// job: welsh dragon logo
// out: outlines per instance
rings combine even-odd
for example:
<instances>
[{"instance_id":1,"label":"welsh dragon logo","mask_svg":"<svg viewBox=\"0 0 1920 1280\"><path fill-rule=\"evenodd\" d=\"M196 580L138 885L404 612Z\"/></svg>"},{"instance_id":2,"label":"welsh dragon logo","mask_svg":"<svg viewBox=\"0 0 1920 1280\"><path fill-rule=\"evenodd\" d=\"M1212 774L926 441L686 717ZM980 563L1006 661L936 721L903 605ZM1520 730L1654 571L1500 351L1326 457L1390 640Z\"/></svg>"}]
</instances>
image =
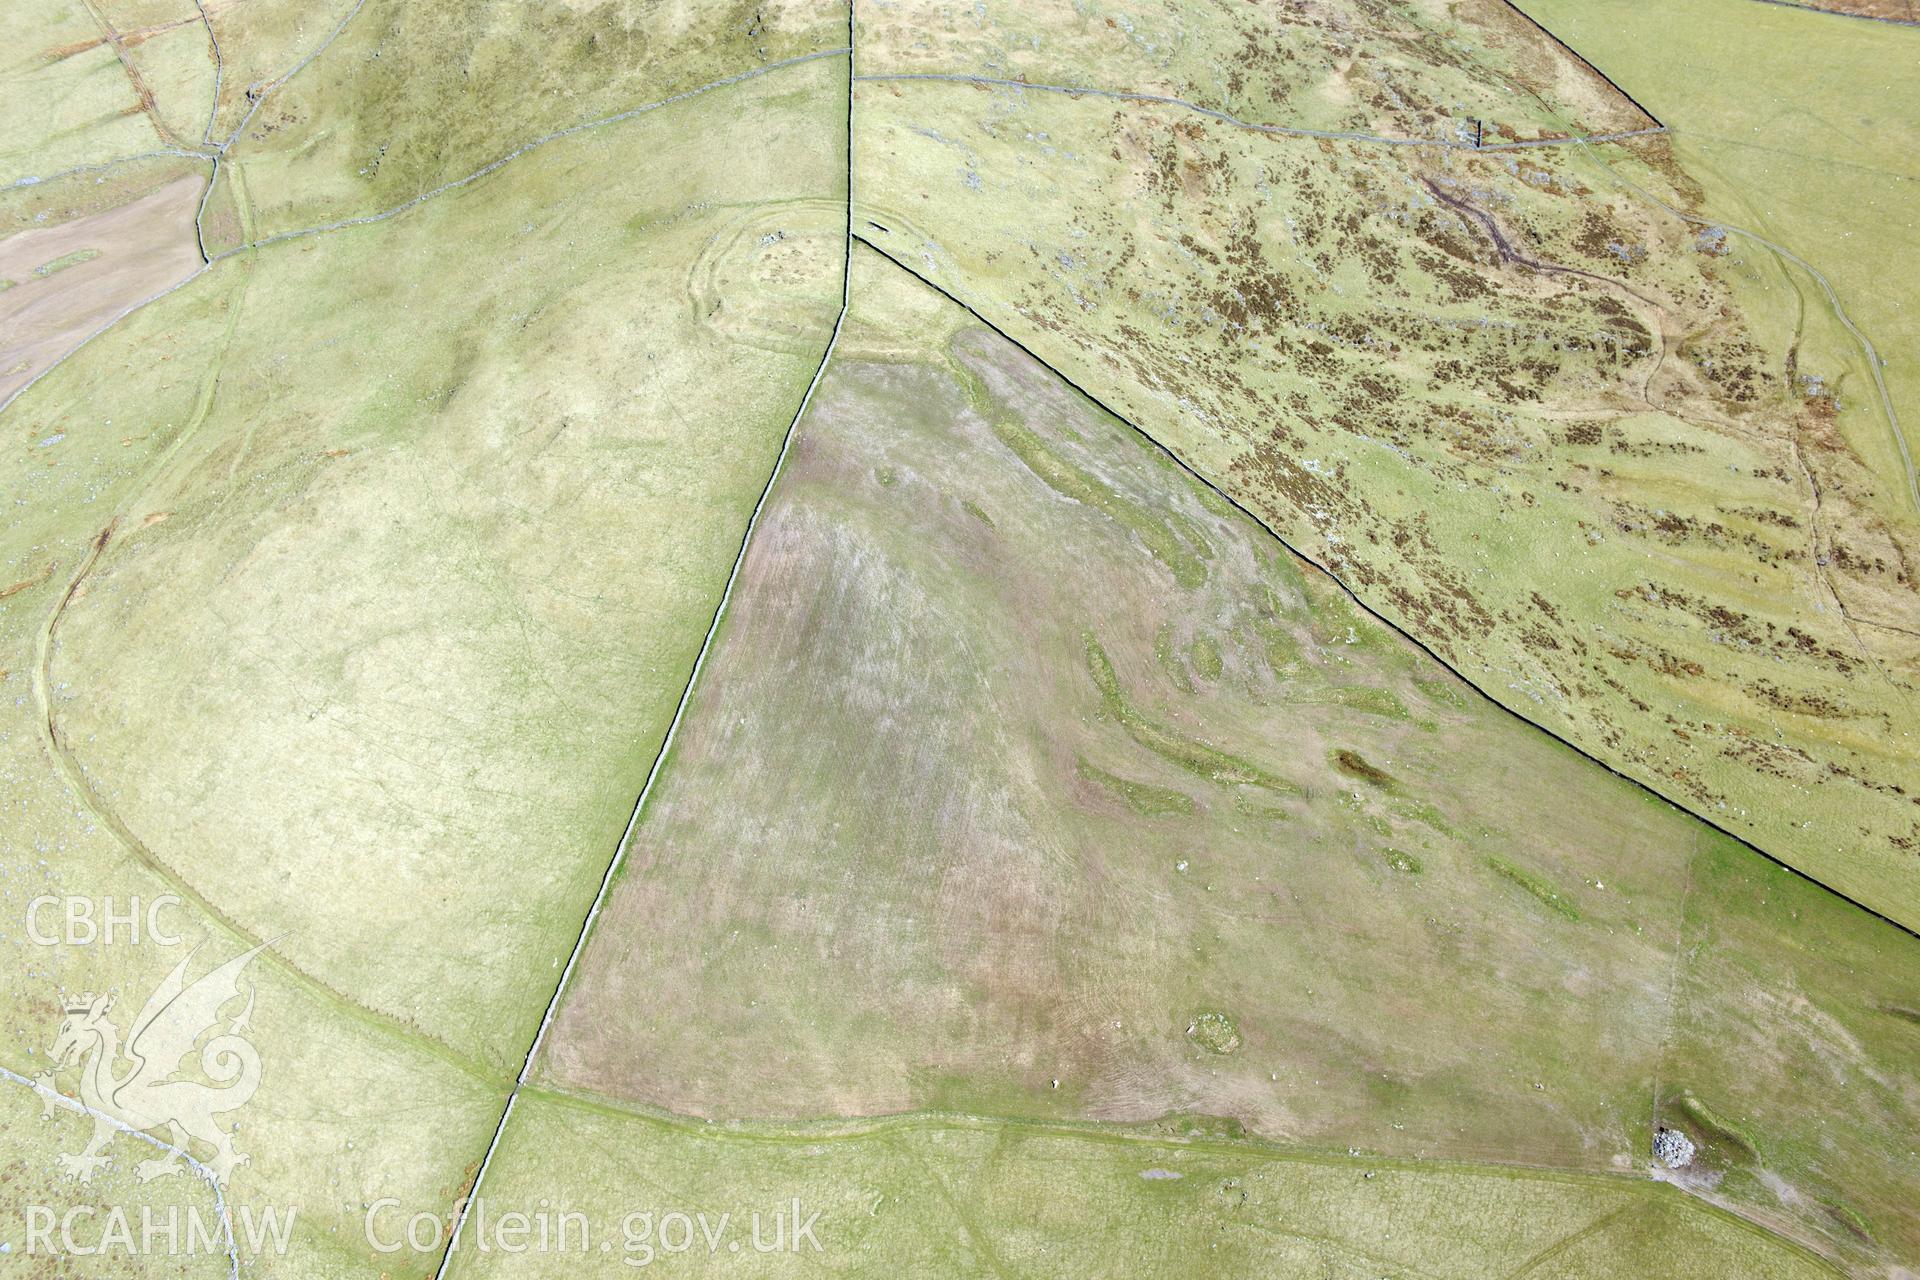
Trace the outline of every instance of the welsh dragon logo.
<instances>
[{"instance_id":1,"label":"welsh dragon logo","mask_svg":"<svg viewBox=\"0 0 1920 1280\"><path fill-rule=\"evenodd\" d=\"M88 994L66 1002L60 1031L51 1051L55 1067L38 1079L51 1092L55 1074L79 1065L79 1100L94 1117L93 1136L81 1152L61 1155L62 1168L84 1183L110 1159L101 1150L122 1130L152 1133L167 1129L170 1148L164 1156L140 1162L135 1171L142 1182L180 1172L192 1139L211 1147L214 1155L202 1165L221 1186L249 1158L235 1150L231 1129L216 1123L215 1117L239 1109L254 1095L262 1075L257 1050L240 1034L248 1028L253 1004L252 990L239 987L239 974L267 944L262 943L189 984L185 978L192 954L178 964L146 1001L122 1044L118 1027L108 1016L113 998ZM189 1054L210 1084L180 1076ZM223 1020L221 1010L244 994L246 1003L230 1020Z\"/></svg>"}]
</instances>

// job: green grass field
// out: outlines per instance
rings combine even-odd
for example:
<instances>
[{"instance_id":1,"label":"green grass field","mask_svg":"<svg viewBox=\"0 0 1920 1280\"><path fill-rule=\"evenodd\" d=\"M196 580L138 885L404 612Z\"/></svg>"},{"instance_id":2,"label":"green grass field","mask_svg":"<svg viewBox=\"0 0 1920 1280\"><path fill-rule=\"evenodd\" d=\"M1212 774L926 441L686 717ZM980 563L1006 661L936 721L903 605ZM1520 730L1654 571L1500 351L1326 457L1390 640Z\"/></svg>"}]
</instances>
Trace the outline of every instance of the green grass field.
<instances>
[{"instance_id":1,"label":"green grass field","mask_svg":"<svg viewBox=\"0 0 1920 1280\"><path fill-rule=\"evenodd\" d=\"M22 458L41 467L170 427L176 443L121 502L75 518L85 539L112 525L112 539L52 635L46 670L70 772L153 853L257 938L288 933L287 950L338 989L502 1070L516 1065L631 802L629 780L655 750L786 419L825 343L840 289L831 201L842 167L793 137L714 185L696 167L629 164L685 133L684 111L577 136L530 155L499 183L466 188L403 219L277 245L223 263L191 286L224 326L164 417L146 411L152 381L123 383L124 409L43 383L14 410L36 439L65 431L66 441ZM820 62L731 89L763 138L782 115L795 130L831 101L834 67ZM773 246L736 242L718 286L733 303L718 328L694 302L697 257L711 237L763 222L791 233ZM49 583L8 603L44 622L75 573L68 560ZM68 388L102 376L113 348L89 349L62 370ZM690 355L719 346L730 399L701 398L714 367ZM635 330L612 317L646 304L662 323ZM586 182L611 168L631 176L623 192ZM127 633L176 658L159 670ZM758 272L785 282L744 299Z\"/></svg>"},{"instance_id":2,"label":"green grass field","mask_svg":"<svg viewBox=\"0 0 1920 1280\"><path fill-rule=\"evenodd\" d=\"M60 1274L52 1250L63 1248L59 1225L65 1219L71 1239L81 1248L108 1247L86 1260L84 1275L103 1279L155 1275L150 1259L138 1249L142 1240L160 1242L171 1224L183 1245L180 1255L169 1259L168 1273L197 1280L213 1280L231 1275L214 1189L198 1179L139 1182L129 1167L113 1171L101 1184L81 1189L59 1167L59 1155L83 1146L90 1124L82 1117L58 1110L48 1117L32 1094L5 1081L0 1087L0 1136L5 1154L0 1157L0 1241L8 1265L28 1268L35 1274ZM103 1202L122 1208L130 1247L118 1247L114 1221L100 1213L86 1214ZM196 1220L204 1227L191 1253L183 1247ZM29 1228L45 1232L45 1239L29 1236Z\"/></svg>"},{"instance_id":3,"label":"green grass field","mask_svg":"<svg viewBox=\"0 0 1920 1280\"><path fill-rule=\"evenodd\" d=\"M1157 1134L923 1116L831 1129L696 1126L530 1092L516 1109L515 1128L489 1175L492 1222L521 1211L534 1221L524 1236L480 1231L463 1237L453 1276L617 1274L643 1266L701 1275L753 1276L794 1274L1095 1277L1122 1274L1367 1278L1545 1275L1584 1280L1668 1267L1705 1277L1814 1277L1834 1274L1815 1260L1660 1186L1622 1178L1526 1174L1350 1157L1305 1158L1255 1146ZM786 1217L787 1249L755 1251L754 1213L763 1246L775 1243L775 1212ZM795 1249L792 1204L812 1231ZM547 1214L549 1248L539 1251L538 1218ZM562 1148L575 1154L563 1171L550 1156ZM561 1249L561 1215L574 1214Z\"/></svg>"},{"instance_id":4,"label":"green grass field","mask_svg":"<svg viewBox=\"0 0 1920 1280\"><path fill-rule=\"evenodd\" d=\"M728 88L731 115L700 118L675 108L567 138L407 216L229 257L78 351L10 406L4 467L11 508L0 548L0 763L8 817L0 829L10 987L0 1064L23 1076L46 1069L64 997L113 990L121 1031L187 945L204 943L196 973L262 939L274 945L250 970L262 1084L244 1115L234 1203L298 1205L296 1248L250 1274L363 1274L374 1261L358 1216L377 1197L448 1206L470 1180L632 799L630 780L657 747L775 449L827 340L841 295L845 154L815 142L823 120L844 119L845 64L822 59ZM125 900L177 894L182 948L35 945L12 918L43 892ZM747 152L758 158L717 171L689 160L711 147ZM410 1258L394 1274L432 1273L434 1259ZM117 1171L138 1153L126 1138L114 1148Z\"/></svg>"},{"instance_id":5,"label":"green grass field","mask_svg":"<svg viewBox=\"0 0 1920 1280\"><path fill-rule=\"evenodd\" d=\"M0 1270L35 1276L486 1277L670 1270L714 1275L1913 1278L1920 1244L1920 761L1915 745L1919 506L1903 431L1920 418L1913 291L1916 30L1751 0L1638 7L1608 0L1291 0L1287 5L626 0L27 0L0 19L0 960ZM227 1208L239 1249L143 1241L140 1223ZM47 1086L146 1130L148 1143L35 1095ZM97 932L43 937L78 902ZM1832 0L1888 18L1907 0ZM285 1244L244 1237L273 1212Z\"/></svg>"},{"instance_id":6,"label":"green grass field","mask_svg":"<svg viewBox=\"0 0 1920 1280\"><path fill-rule=\"evenodd\" d=\"M70 0L22 0L0 15L0 122L0 190L22 177L48 178L77 166L94 165L156 150L160 144L112 48L103 42L85 7Z\"/></svg>"}]
</instances>

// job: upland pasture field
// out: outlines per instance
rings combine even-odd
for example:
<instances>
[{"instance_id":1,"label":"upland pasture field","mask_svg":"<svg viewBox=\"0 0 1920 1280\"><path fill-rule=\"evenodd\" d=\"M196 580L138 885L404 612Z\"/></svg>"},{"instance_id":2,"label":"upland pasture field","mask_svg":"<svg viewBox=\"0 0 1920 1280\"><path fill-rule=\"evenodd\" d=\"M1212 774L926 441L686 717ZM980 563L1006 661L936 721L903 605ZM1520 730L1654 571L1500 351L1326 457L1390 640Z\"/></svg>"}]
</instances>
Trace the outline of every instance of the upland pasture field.
<instances>
[{"instance_id":1,"label":"upland pasture field","mask_svg":"<svg viewBox=\"0 0 1920 1280\"><path fill-rule=\"evenodd\" d=\"M1099 61L1116 38L1105 23L1060 7L957 45L948 79L922 79L931 57L906 34L941 23L893 11L862 25L856 99L856 227L1162 442L1490 696L1602 761L1909 928L1920 923L1920 755L1910 720L1920 665L1908 628L1920 587L1910 567L1920 511L1869 357L1830 304L1778 260L1696 214L1703 192L1664 133L1580 142L1631 104L1601 78L1530 74L1497 58L1511 29L1484 4L1445 14L1395 6L1446 52L1449 74L1511 89L1513 110L1460 139L1444 99L1419 98L1387 54L1356 42L1331 66L1298 57L1271 68L1232 39L1214 37L1201 99L1147 100L968 78L985 62L1019 65L1029 44ZM1341 101L1340 113L1262 118L1252 88L1279 79L1287 102ZM1596 116L1587 99L1609 95L1617 112Z\"/></svg>"},{"instance_id":2,"label":"upland pasture field","mask_svg":"<svg viewBox=\"0 0 1920 1280\"><path fill-rule=\"evenodd\" d=\"M1914 1279L1920 1259L1920 607L1919 344L1920 33L1909 0L1020 0L26 0L0 7L0 956L0 1258L29 1275L433 1279L674 1272L744 1275Z\"/></svg>"},{"instance_id":3,"label":"upland pasture field","mask_svg":"<svg viewBox=\"0 0 1920 1280\"><path fill-rule=\"evenodd\" d=\"M1310 1150L1625 1174L1645 1165L1655 1122L1693 1134L1705 1156L1687 1185L1847 1257L1888 1261L1920 1242L1910 1138L1920 1117L1913 1002L1920 997L1920 944L1521 724L1359 610L1346 594L1156 448L901 268L861 246L848 322L757 529L717 643L547 1042L537 1079L554 1088L730 1123L932 1112L1145 1126L1178 1116ZM1803 1088L1812 1072L1858 1082L1830 1097ZM1745 1117L1742 1140L1712 1126L1714 1115Z\"/></svg>"}]
</instances>

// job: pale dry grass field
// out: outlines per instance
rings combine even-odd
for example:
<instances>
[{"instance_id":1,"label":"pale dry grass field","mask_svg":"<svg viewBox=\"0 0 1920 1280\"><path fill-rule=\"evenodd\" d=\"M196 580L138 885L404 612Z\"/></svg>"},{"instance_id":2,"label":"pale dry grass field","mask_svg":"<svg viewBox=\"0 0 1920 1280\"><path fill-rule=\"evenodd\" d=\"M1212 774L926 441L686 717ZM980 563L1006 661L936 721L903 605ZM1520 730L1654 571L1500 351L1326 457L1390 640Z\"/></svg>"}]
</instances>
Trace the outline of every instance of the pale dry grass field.
<instances>
[{"instance_id":1,"label":"pale dry grass field","mask_svg":"<svg viewBox=\"0 0 1920 1280\"><path fill-rule=\"evenodd\" d=\"M8 407L0 472L11 506L0 536L0 943L15 981L0 1008L0 1064L24 1077L45 1071L66 998L110 991L121 1032L171 967L195 946L194 974L266 940L248 975L260 1089L241 1112L230 1204L299 1207L292 1251L248 1261L248 1275L432 1274L438 1257L380 1258L363 1237L364 1206L383 1197L443 1216L472 1180L554 981L713 610L744 520L832 328L842 288L845 151L818 140L844 136L845 63L822 58L732 86L726 112L662 111L558 139L406 216L230 255L69 355ZM179 945L38 945L18 927L28 901L48 894L125 902L169 895ZM91 249L101 223L139 225L117 177L95 191L90 176L8 191L9 228ZM118 1171L149 1153L129 1137L109 1146ZM715 150L754 157L720 170L695 161ZM79 279L106 254L46 276Z\"/></svg>"}]
</instances>

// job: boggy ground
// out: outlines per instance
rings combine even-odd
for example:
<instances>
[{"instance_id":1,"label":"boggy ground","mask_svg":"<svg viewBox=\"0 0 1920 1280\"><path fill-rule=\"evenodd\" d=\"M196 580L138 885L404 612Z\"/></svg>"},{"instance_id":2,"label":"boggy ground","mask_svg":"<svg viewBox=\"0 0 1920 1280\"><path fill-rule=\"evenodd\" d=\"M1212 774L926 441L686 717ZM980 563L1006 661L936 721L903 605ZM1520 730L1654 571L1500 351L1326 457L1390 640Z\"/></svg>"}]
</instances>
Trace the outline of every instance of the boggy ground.
<instances>
[{"instance_id":1,"label":"boggy ground","mask_svg":"<svg viewBox=\"0 0 1920 1280\"><path fill-rule=\"evenodd\" d=\"M1759 1206L1802 1238L1869 1258L1901 1257L1919 1227L1903 1206L1916 1178L1900 1148L1920 1101L1906 1040L1914 941L1607 774L1473 694L1158 451L896 267L861 252L851 320L756 534L716 649L549 1040L542 1081L691 1115L756 1120L937 1110L1121 1123L1199 1114L1312 1148L1631 1172L1648 1166L1654 1101L1687 1089L1721 1114L1750 1114L1758 1097L1780 1103L1741 1185L1701 1187L1748 1208L1762 1179L1782 1190ZM1855 942L1861 966L1806 970L1740 924L1726 876L1775 877ZM1750 1052L1721 1057L1709 1025L1782 1038L1810 1012L1854 1032L1756 1066ZM1886 1082L1881 1089L1783 1101L1808 1064ZM1872 1224L1869 1244L1850 1240L1823 1197ZM1870 1175L1835 1183L1825 1170L1839 1152ZM1683 949L1683 929L1712 931L1715 947Z\"/></svg>"}]
</instances>

